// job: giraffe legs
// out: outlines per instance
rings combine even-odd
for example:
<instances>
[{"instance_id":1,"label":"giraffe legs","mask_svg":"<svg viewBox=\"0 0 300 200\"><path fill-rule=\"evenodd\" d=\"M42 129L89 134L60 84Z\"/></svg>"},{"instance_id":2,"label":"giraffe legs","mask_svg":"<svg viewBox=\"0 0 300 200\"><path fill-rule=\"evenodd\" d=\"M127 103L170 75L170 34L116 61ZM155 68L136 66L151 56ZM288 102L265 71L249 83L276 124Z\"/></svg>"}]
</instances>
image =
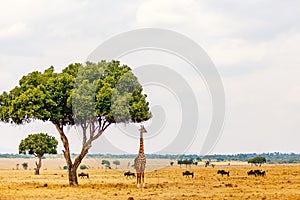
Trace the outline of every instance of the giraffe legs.
<instances>
[{"instance_id":1,"label":"giraffe legs","mask_svg":"<svg viewBox=\"0 0 300 200\"><path fill-rule=\"evenodd\" d=\"M141 173L137 173L137 188L140 188L141 186Z\"/></svg>"},{"instance_id":2,"label":"giraffe legs","mask_svg":"<svg viewBox=\"0 0 300 200\"><path fill-rule=\"evenodd\" d=\"M145 187L144 180L144 172L140 173L137 173L137 188Z\"/></svg>"},{"instance_id":3,"label":"giraffe legs","mask_svg":"<svg viewBox=\"0 0 300 200\"><path fill-rule=\"evenodd\" d=\"M144 172L142 172L141 175L141 181L142 187L145 187L144 178Z\"/></svg>"}]
</instances>

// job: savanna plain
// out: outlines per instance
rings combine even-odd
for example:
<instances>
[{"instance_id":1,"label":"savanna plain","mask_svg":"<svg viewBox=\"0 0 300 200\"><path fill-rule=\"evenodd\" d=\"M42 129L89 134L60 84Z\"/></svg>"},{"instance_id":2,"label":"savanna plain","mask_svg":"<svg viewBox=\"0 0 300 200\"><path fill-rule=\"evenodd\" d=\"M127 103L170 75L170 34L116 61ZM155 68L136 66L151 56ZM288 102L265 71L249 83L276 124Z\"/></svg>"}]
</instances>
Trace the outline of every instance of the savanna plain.
<instances>
[{"instance_id":1,"label":"savanna plain","mask_svg":"<svg viewBox=\"0 0 300 200\"><path fill-rule=\"evenodd\" d=\"M236 164L226 165L216 164L215 168L209 167L205 167L201 164L197 166L188 167L175 165L153 170L147 171L145 175L145 187L141 189L136 188L136 179L131 177L126 179L122 170L95 168L84 170L84 172L89 174L89 179L85 178L78 178L79 185L74 187L68 185L67 171L52 167L41 170L41 175L34 175L33 170L14 169L3 169L5 160L1 160L0 181L0 199L28 199L32 200L43 199L68 199L72 200L81 199L122 199L126 200L157 199L169 200L174 199L288 199L300 199L300 165L274 165L252 166L245 164ZM260 169L266 171L266 177L256 176L248 176L247 172L251 169ZM190 177L183 177L181 173L187 170L194 172L194 178ZM230 170L230 176L216 174L219 169ZM78 173L83 171L79 169Z\"/></svg>"}]
</instances>

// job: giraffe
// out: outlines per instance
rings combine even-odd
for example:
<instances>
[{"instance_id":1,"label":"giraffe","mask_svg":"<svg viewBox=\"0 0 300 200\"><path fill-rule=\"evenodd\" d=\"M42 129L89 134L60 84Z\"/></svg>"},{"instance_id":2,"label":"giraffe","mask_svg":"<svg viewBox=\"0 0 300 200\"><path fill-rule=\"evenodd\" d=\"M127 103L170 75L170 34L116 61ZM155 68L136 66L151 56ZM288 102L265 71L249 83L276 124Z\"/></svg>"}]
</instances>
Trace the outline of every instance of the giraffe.
<instances>
[{"instance_id":1,"label":"giraffe","mask_svg":"<svg viewBox=\"0 0 300 200\"><path fill-rule=\"evenodd\" d=\"M140 134L140 144L138 156L135 158L134 162L134 166L136 170L137 176L137 187L140 188L141 186L144 187L144 173L146 162L146 158L144 154L144 148L143 137L143 133L147 133L146 129L143 127L145 126L141 126L140 130L139 128Z\"/></svg>"}]
</instances>

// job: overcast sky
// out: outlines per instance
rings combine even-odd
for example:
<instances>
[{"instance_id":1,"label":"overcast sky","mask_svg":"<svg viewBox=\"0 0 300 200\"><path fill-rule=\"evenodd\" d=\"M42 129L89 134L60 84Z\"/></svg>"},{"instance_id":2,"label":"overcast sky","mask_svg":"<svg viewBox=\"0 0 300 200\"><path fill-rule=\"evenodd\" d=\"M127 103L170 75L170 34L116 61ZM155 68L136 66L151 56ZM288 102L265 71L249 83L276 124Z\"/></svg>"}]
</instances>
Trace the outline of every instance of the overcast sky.
<instances>
[{"instance_id":1,"label":"overcast sky","mask_svg":"<svg viewBox=\"0 0 300 200\"><path fill-rule=\"evenodd\" d=\"M211 153L270 152L278 151L285 152L300 152L300 122L300 55L300 1L254 0L235 1L231 0L217 1L167 0L131 1L69 1L65 0L49 1L29 1L1 1L0 24L0 92L8 91L17 85L19 79L24 75L35 70L43 70L52 65L59 71L71 63L78 62L84 62L92 51L103 42L113 36L133 29L149 27L169 29L185 35L199 44L207 53L214 63L222 78L226 96L226 118L222 135ZM0 152L10 152L17 153L18 143L29 133L45 131L55 136L60 140L53 125L45 123L37 123L21 126L0 123ZM198 136L194 143L189 151L195 153L199 152L202 136ZM71 133L75 143L79 146L80 140L77 133ZM93 152L98 152L95 144ZM201 113L205 116L210 113Z\"/></svg>"}]
</instances>

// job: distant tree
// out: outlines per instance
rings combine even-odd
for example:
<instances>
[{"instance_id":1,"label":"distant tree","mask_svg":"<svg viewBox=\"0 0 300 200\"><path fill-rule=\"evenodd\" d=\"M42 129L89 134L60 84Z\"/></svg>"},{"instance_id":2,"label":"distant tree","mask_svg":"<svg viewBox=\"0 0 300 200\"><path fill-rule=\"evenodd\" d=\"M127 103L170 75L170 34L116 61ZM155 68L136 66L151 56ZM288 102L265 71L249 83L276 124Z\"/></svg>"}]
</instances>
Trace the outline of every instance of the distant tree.
<instances>
[{"instance_id":1,"label":"distant tree","mask_svg":"<svg viewBox=\"0 0 300 200\"><path fill-rule=\"evenodd\" d=\"M183 160L179 159L181 160L177 160L177 164L180 165L180 169L182 164L184 164L183 161Z\"/></svg>"},{"instance_id":2,"label":"distant tree","mask_svg":"<svg viewBox=\"0 0 300 200\"><path fill-rule=\"evenodd\" d=\"M260 165L264 163L266 163L266 158L262 156L259 156L252 158L248 160L248 163L255 164L255 165L259 164Z\"/></svg>"},{"instance_id":3,"label":"distant tree","mask_svg":"<svg viewBox=\"0 0 300 200\"><path fill-rule=\"evenodd\" d=\"M193 163L193 159L184 159L182 162L182 164L185 164L187 168L188 164L190 167Z\"/></svg>"},{"instance_id":4,"label":"distant tree","mask_svg":"<svg viewBox=\"0 0 300 200\"><path fill-rule=\"evenodd\" d=\"M171 160L170 165L173 166L174 164L173 160L172 162Z\"/></svg>"},{"instance_id":5,"label":"distant tree","mask_svg":"<svg viewBox=\"0 0 300 200\"><path fill-rule=\"evenodd\" d=\"M57 152L56 147L57 149L58 141L52 136L50 136L44 133L39 133L37 134L32 134L28 135L28 137L21 141L19 145L19 154L24 154L29 153L27 154L33 155L38 158L38 162L36 162L35 174L39 176L39 171L42 165L41 160L45 153L46 154L57 154Z\"/></svg>"},{"instance_id":6,"label":"distant tree","mask_svg":"<svg viewBox=\"0 0 300 200\"><path fill-rule=\"evenodd\" d=\"M67 166L63 166L63 170L67 170L69 168Z\"/></svg>"},{"instance_id":7,"label":"distant tree","mask_svg":"<svg viewBox=\"0 0 300 200\"><path fill-rule=\"evenodd\" d=\"M101 164L107 166L105 167L110 167L110 162L107 160L102 160Z\"/></svg>"},{"instance_id":8,"label":"distant tree","mask_svg":"<svg viewBox=\"0 0 300 200\"><path fill-rule=\"evenodd\" d=\"M120 165L120 161L118 160L113 161L113 164L116 165L116 168L117 170L117 166Z\"/></svg>"},{"instance_id":9,"label":"distant tree","mask_svg":"<svg viewBox=\"0 0 300 200\"><path fill-rule=\"evenodd\" d=\"M202 161L201 157L199 156L197 156L196 159L198 162Z\"/></svg>"},{"instance_id":10,"label":"distant tree","mask_svg":"<svg viewBox=\"0 0 300 200\"><path fill-rule=\"evenodd\" d=\"M198 164L197 160L196 162L193 162L193 164L197 166Z\"/></svg>"},{"instance_id":11,"label":"distant tree","mask_svg":"<svg viewBox=\"0 0 300 200\"><path fill-rule=\"evenodd\" d=\"M28 164L29 163L26 162L22 163L22 166L26 171L28 167Z\"/></svg>"}]
</instances>

